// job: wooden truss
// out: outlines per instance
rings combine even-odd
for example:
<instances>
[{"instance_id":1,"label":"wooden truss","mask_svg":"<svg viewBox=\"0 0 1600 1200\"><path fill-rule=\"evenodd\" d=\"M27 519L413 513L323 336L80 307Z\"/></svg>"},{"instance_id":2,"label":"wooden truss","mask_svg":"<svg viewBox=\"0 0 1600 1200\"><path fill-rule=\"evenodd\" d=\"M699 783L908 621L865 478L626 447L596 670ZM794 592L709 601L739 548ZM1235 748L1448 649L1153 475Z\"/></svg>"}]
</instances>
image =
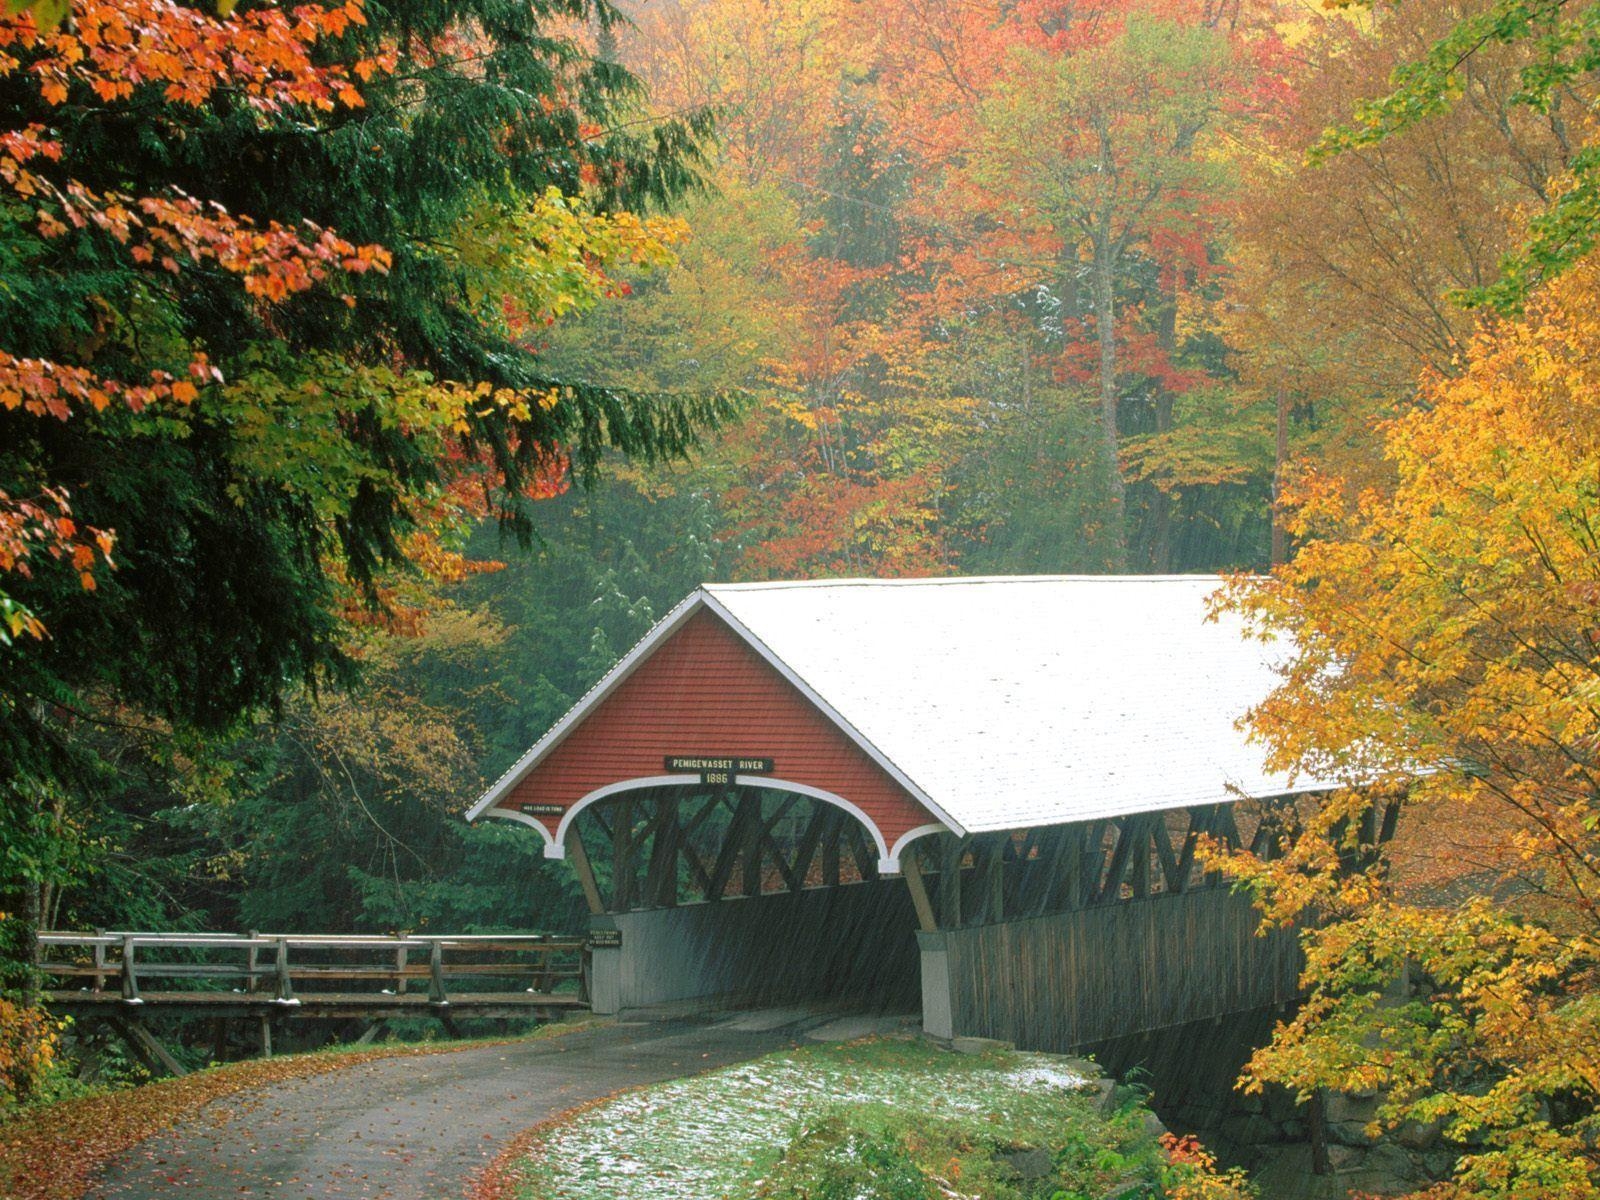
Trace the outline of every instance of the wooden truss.
<instances>
[{"instance_id":1,"label":"wooden truss","mask_svg":"<svg viewBox=\"0 0 1600 1200\"><path fill-rule=\"evenodd\" d=\"M664 908L691 901L713 901L877 879L877 850L862 824L842 809L795 794L740 788L712 790L661 788L630 793L585 809L569 835L567 847L592 912L623 912L643 908Z\"/></svg>"},{"instance_id":2,"label":"wooden truss","mask_svg":"<svg viewBox=\"0 0 1600 1200\"><path fill-rule=\"evenodd\" d=\"M1221 885L1219 874L1203 870L1196 855L1202 838L1267 859L1280 856L1297 832L1294 797L1196 807L1057 826L959 836L947 832L919 838L903 851L900 863L922 927L928 930L988 924ZM708 791L675 786L626 794L584 810L568 838L568 849L592 911L614 913L876 880L878 855L862 824L838 807L793 794L746 787ZM1392 836L1399 804L1369 808L1350 856L1351 866L1370 861L1378 846Z\"/></svg>"}]
</instances>

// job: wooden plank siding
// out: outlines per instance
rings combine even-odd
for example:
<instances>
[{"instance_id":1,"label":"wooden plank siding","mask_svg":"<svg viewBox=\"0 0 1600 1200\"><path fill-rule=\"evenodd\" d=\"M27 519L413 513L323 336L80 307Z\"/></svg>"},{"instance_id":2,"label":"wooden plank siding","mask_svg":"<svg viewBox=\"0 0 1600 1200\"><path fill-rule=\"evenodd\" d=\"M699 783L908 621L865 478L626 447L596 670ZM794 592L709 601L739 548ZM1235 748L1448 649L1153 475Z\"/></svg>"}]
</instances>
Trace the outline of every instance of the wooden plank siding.
<instances>
[{"instance_id":1,"label":"wooden plank siding","mask_svg":"<svg viewBox=\"0 0 1600 1200\"><path fill-rule=\"evenodd\" d=\"M500 801L499 807L515 809L524 804L552 804L567 808L592 791L624 780L662 776L666 755L722 755L772 758L774 778L818 788L851 801L871 817L889 846L905 832L935 820L910 794L815 707L804 695L711 612L703 610L687 620ZM560 817L539 818L553 834Z\"/></svg>"},{"instance_id":2,"label":"wooden plank siding","mask_svg":"<svg viewBox=\"0 0 1600 1200\"><path fill-rule=\"evenodd\" d=\"M1215 887L994 924L947 930L943 934L949 955L954 1025L962 1033L997 1038L1039 1050L1066 1051L1133 1031L1161 1028L1295 1000L1301 959L1295 930L1256 935L1259 918L1247 897Z\"/></svg>"}]
</instances>

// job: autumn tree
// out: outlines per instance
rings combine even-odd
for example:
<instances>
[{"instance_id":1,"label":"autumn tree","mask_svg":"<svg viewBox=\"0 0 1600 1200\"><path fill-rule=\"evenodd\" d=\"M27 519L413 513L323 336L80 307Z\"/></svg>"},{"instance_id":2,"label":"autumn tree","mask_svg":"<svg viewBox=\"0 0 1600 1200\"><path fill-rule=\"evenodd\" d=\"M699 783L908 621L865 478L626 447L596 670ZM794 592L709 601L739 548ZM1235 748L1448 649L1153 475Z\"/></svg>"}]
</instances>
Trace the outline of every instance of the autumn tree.
<instances>
[{"instance_id":1,"label":"autumn tree","mask_svg":"<svg viewBox=\"0 0 1600 1200\"><path fill-rule=\"evenodd\" d=\"M693 213L717 245L733 249L732 232L753 252L738 260L714 261L691 248L681 269L595 321L658 325L691 294L703 295L715 320L708 326L701 308L689 330L711 332L707 358L726 362L716 330L762 328L764 339L737 364L741 383L755 400L747 417L704 459L699 477L721 494L729 536L747 548L743 570L758 574L914 573L946 569L939 517L953 430L960 425L961 398L952 396L931 362L941 350L906 297L925 286L924 257L904 229L905 201L914 181L914 160L892 135L877 87L862 72L868 51L852 51L838 5L814 0L700 3L646 15L622 50L642 65L662 106L710 101L719 110L719 144L712 174L716 193ZM644 355L636 343L623 353L659 370L698 354L697 344L676 336ZM726 284L730 261L742 278Z\"/></svg>"},{"instance_id":2,"label":"autumn tree","mask_svg":"<svg viewBox=\"0 0 1600 1200\"><path fill-rule=\"evenodd\" d=\"M1489 4L1380 13L1370 29L1334 20L1318 35L1342 47L1310 81L1305 97L1342 100L1292 119L1310 163L1270 162L1250 241L1276 247L1276 261L1250 262L1244 282L1274 280L1245 319L1260 331L1247 342L1267 375L1370 417L1387 410L1380 463L1353 436L1354 453L1321 447L1286 494L1299 552L1269 580L1238 583L1229 601L1295 639L1297 654L1281 686L1250 720L1280 766L1346 779L1348 789L1300 808L1298 835L1277 863L1235 855L1227 867L1255 893L1269 921L1306 921L1308 1002L1252 1060L1247 1080L1379 1094L1378 1124L1436 1124L1460 1155L1453 1178L1426 1193L1431 1197L1580 1197L1597 1195L1595 993L1596 750L1596 475L1600 457L1594 383L1596 261L1591 253L1589 127L1596 64L1591 7ZM1312 238L1276 205L1320 172L1329 183L1313 205L1327 227ZM1376 808L1406 797L1394 841L1377 846ZM1510 311L1533 297L1519 320L1475 323L1472 307Z\"/></svg>"},{"instance_id":3,"label":"autumn tree","mask_svg":"<svg viewBox=\"0 0 1600 1200\"><path fill-rule=\"evenodd\" d=\"M1305 811L1301 835L1281 862L1234 861L1273 919L1315 918L1307 937L1309 1001L1254 1060L1250 1075L1300 1089L1382 1090L1381 1122L1438 1122L1463 1152L1451 1197L1593 1196L1600 1193L1600 1161L1594 1153L1600 1058L1594 1019L1600 843L1595 602L1600 593L1599 406L1594 402L1600 330L1591 302L1600 269L1591 259L1540 297L1526 320L1481 335L1458 377L1429 384L1424 406L1388 426L1384 451L1396 485L1351 496L1343 480L1312 472L1293 491L1300 552L1267 583L1240 583L1234 601L1295 640L1298 654L1282 685L1251 719L1279 766L1342 778L1357 786ZM1403 791L1408 797L1394 847L1380 859L1352 856L1369 806Z\"/></svg>"},{"instance_id":4,"label":"autumn tree","mask_svg":"<svg viewBox=\"0 0 1600 1200\"><path fill-rule=\"evenodd\" d=\"M1251 116L1278 77L1257 43L1271 40L1230 7L1183 3L1030 4L1002 11L935 0L903 5L834 4L826 0L703 0L645 16L624 49L649 72L662 104L715 103L724 118L714 180L743 222L774 233L746 272L765 281L760 313L771 333L746 382L762 401L709 462L755 573L950 571L967 551L1018 570L1121 565L1130 523L1140 563L1249 561L1260 538L1231 532L1251 505L1265 513L1263 477L1254 448L1246 466L1225 462L1234 440L1205 441L1205 418L1228 407L1213 395L1184 395L1219 372L1223 355L1210 330L1229 172L1220 131ZM1115 442L1086 460L1073 451L1024 475L1013 512L1007 510L1005 437L1057 447L1076 414L1045 414L1046 401L1080 408L1087 390L1097 411L1116 413ZM1047 513L1072 526L1055 537L983 541ZM1121 176L1094 197L1094 114ZM1100 259L1053 191L1065 173L1078 216L1101 221ZM1125 480L1137 487L1134 518L1106 516ZM1096 320L1094 278L1112 282L1112 319ZM753 309L734 288L727 320L747 324ZM1053 504L1041 491L1047 477L1071 492ZM697 219L724 221L713 197ZM1098 330L1113 367L1100 370ZM1227 537L1191 538L1199 526Z\"/></svg>"},{"instance_id":5,"label":"autumn tree","mask_svg":"<svg viewBox=\"0 0 1600 1200\"><path fill-rule=\"evenodd\" d=\"M1456 297L1494 283L1500 258L1515 246L1517 218L1550 204L1579 141L1590 85L1572 78L1551 92L1545 105L1519 103L1523 74L1539 53L1531 44L1488 42L1453 68L1459 102L1422 122L1331 156L1315 152L1328 128L1345 123L1363 102L1386 91L1393 74L1422 57L1461 20L1455 5L1376 6L1370 14L1306 13L1298 17L1289 69L1293 87L1249 129L1239 164L1243 172L1221 322L1243 384L1267 424L1279 405L1291 419L1286 450L1332 465L1359 487L1379 470L1371 424L1414 401L1419 371L1448 372L1470 343L1476 318Z\"/></svg>"},{"instance_id":6,"label":"autumn tree","mask_svg":"<svg viewBox=\"0 0 1600 1200\"><path fill-rule=\"evenodd\" d=\"M1204 140L1222 113L1234 51L1224 34L1203 22L1156 18L1136 11L1113 34L1065 52L1022 44L1012 50L978 117L981 131L960 181L993 199L984 207L1014 240L1012 253L1039 272L1058 294L1070 296L1080 288L1080 263L1090 295L1105 491L1116 513L1127 508L1121 454L1124 363L1118 366L1127 332L1118 328L1118 292L1130 258L1160 255L1162 240L1204 247L1207 202L1221 199L1218 161L1207 153ZM1037 264L1041 255L1053 260L1045 271Z\"/></svg>"},{"instance_id":7,"label":"autumn tree","mask_svg":"<svg viewBox=\"0 0 1600 1200\"><path fill-rule=\"evenodd\" d=\"M1063 404L1090 405L1098 418L1100 451L1088 465L1075 460L1069 488L1100 506L1080 529L1085 547L1108 535L1107 569L1251 561L1257 537L1232 533L1250 505L1264 511L1265 479L1254 452L1234 460L1236 419L1217 438L1208 438L1208 418L1227 413L1228 374L1213 311L1226 264L1237 138L1281 97L1282 49L1272 7L1170 3L1025 4L1000 14L935 1L897 7L873 68L901 145L915 147L922 165L909 219L932 265L923 316L942 335L974 334L966 355L1001 349L996 331L1010 329L1008 359L1025 345ZM976 408L983 428L1006 429L1022 406L1037 410L1045 392L1022 370L1032 398L986 393ZM1010 361L991 364L996 377L1016 378ZM1076 423L1062 414L1057 429Z\"/></svg>"},{"instance_id":8,"label":"autumn tree","mask_svg":"<svg viewBox=\"0 0 1600 1200\"><path fill-rule=\"evenodd\" d=\"M1474 104L1471 69L1482 66L1492 73L1498 61L1497 51L1513 50L1514 84L1502 105L1486 109L1478 102L1478 115L1498 120L1506 134L1524 121L1548 128L1559 144L1561 171L1541 187L1542 160L1525 157L1518 165L1540 200L1529 215L1525 239L1500 261L1497 277L1485 284L1464 288L1458 297L1470 305L1514 312L1532 288L1579 262L1596 243L1596 216L1600 211L1600 154L1589 126L1595 76L1600 67L1599 14L1593 4L1568 5L1554 0L1493 0L1459 15L1452 11L1445 26L1345 119L1327 130L1312 151L1317 161L1386 142L1397 134L1434 125L1439 118ZM1349 8L1366 11L1377 7L1369 0L1350 0Z\"/></svg>"}]
</instances>

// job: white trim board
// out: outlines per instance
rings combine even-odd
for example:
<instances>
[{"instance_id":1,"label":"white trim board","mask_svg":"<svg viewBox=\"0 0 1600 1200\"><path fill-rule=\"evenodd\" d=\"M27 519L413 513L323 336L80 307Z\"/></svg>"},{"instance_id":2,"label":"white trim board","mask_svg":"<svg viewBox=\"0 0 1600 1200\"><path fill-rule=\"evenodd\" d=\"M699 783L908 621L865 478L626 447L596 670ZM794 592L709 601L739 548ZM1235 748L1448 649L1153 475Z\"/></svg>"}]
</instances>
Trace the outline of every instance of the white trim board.
<instances>
[{"instance_id":1,"label":"white trim board","mask_svg":"<svg viewBox=\"0 0 1600 1200\"><path fill-rule=\"evenodd\" d=\"M537 819L512 809L491 808L483 815L516 821L537 829L545 841L544 858L558 860L566 858L566 844L573 822L582 811L593 804L623 792L658 788L666 786L699 786L699 775L675 774L623 780L595 789L578 800L563 814L554 835ZM901 848L913 837L944 829L939 825L924 825L901 837L892 848L872 817L848 799L831 792L805 784L761 775L737 775L734 783L739 786L779 791L805 796L838 808L850 814L866 829L878 851L877 867L881 874L899 874Z\"/></svg>"},{"instance_id":2,"label":"white trim board","mask_svg":"<svg viewBox=\"0 0 1600 1200\"><path fill-rule=\"evenodd\" d=\"M908 831L898 838L891 849L890 856L898 863L908 845L912 842L926 836L950 831L946 826L934 823L919 826Z\"/></svg>"}]
</instances>

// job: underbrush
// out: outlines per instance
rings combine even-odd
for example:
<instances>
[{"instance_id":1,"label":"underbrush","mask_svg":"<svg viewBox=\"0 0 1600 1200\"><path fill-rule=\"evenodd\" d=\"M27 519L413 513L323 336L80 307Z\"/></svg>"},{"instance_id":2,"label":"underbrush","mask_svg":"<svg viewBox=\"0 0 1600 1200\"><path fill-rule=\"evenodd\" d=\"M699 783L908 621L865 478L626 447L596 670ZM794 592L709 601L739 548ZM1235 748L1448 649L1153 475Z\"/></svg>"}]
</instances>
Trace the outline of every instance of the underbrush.
<instances>
[{"instance_id":1,"label":"underbrush","mask_svg":"<svg viewBox=\"0 0 1600 1200\"><path fill-rule=\"evenodd\" d=\"M775 1167L750 1193L755 1200L1045 1200L1244 1200L1251 1195L1241 1176L1219 1174L1193 1143L1166 1138L1154 1142L1146 1130L1142 1108L1132 1106L1104 1121L1069 1120L1055 1127L973 1127L972 1122L876 1108L836 1109L802 1125L790 1139Z\"/></svg>"},{"instance_id":2,"label":"underbrush","mask_svg":"<svg viewBox=\"0 0 1600 1200\"><path fill-rule=\"evenodd\" d=\"M1053 1128L1022 1128L872 1108L833 1109L797 1128L774 1167L750 1194L762 1200L944 1200L957 1196L999 1200L1103 1200L1144 1200L1157 1195L1165 1162L1158 1146L1129 1120L1092 1121L1080 1115Z\"/></svg>"},{"instance_id":3,"label":"underbrush","mask_svg":"<svg viewBox=\"0 0 1600 1200\"><path fill-rule=\"evenodd\" d=\"M513 1192L523 1200L1018 1200L1241 1200L1250 1194L1240 1178L1218 1175L1195 1144L1160 1138L1137 1094L1107 1111L1098 1089L1054 1059L1024 1054L955 1055L921 1041L879 1040L847 1045L810 1047L620 1096L542 1131L497 1196Z\"/></svg>"}]
</instances>

